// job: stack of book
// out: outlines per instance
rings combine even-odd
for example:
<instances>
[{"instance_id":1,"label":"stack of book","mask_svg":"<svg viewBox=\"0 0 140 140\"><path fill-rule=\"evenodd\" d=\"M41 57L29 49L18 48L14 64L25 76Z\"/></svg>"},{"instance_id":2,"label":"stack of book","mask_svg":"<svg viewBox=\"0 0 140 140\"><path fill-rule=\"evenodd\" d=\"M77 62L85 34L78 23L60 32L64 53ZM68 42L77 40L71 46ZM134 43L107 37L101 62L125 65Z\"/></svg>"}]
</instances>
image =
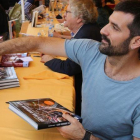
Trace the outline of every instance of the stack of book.
<instances>
[{"instance_id":1,"label":"stack of book","mask_svg":"<svg viewBox=\"0 0 140 140\"><path fill-rule=\"evenodd\" d=\"M14 54L7 54L2 56L0 66L7 67L12 67L10 66L17 67L28 67L29 66L29 62L32 61L33 61L31 57L27 57L27 53L18 53Z\"/></svg>"},{"instance_id":2,"label":"stack of book","mask_svg":"<svg viewBox=\"0 0 140 140\"><path fill-rule=\"evenodd\" d=\"M17 77L16 73L14 69L14 67L0 67L0 89L3 89L15 87L19 87L20 85L19 86L19 81Z\"/></svg>"}]
</instances>

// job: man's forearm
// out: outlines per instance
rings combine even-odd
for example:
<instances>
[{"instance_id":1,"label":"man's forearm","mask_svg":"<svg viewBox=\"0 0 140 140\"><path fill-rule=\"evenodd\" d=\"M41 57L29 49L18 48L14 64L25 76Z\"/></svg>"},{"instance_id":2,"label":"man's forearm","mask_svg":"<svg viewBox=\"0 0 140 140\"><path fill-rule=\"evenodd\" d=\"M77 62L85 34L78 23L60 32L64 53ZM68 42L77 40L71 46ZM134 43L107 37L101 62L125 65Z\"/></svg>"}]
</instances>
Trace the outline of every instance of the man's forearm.
<instances>
[{"instance_id":1,"label":"man's forearm","mask_svg":"<svg viewBox=\"0 0 140 140\"><path fill-rule=\"evenodd\" d=\"M50 54L60 56L66 56L65 50L64 47L64 40L62 39L55 38L39 37L21 37L23 38L18 38L6 41L2 43L0 43L0 55L12 53L25 52L29 52L36 51L46 54Z\"/></svg>"}]
</instances>

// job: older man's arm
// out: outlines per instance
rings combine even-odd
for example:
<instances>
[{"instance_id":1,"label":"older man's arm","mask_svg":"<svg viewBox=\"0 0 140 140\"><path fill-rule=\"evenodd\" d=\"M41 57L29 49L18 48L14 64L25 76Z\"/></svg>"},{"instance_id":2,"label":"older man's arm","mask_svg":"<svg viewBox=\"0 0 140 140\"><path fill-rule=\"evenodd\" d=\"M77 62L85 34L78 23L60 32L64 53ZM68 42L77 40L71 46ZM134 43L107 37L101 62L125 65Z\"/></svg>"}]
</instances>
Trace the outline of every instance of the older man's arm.
<instances>
[{"instance_id":1,"label":"older man's arm","mask_svg":"<svg viewBox=\"0 0 140 140\"><path fill-rule=\"evenodd\" d=\"M66 54L64 46L65 42L65 40L57 38L53 38L39 37L25 37L21 38L18 38L3 42L4 43L0 43L0 55L12 53L29 52L36 51L40 52L44 54L49 54L58 56L62 56L66 57Z\"/></svg>"}]
</instances>

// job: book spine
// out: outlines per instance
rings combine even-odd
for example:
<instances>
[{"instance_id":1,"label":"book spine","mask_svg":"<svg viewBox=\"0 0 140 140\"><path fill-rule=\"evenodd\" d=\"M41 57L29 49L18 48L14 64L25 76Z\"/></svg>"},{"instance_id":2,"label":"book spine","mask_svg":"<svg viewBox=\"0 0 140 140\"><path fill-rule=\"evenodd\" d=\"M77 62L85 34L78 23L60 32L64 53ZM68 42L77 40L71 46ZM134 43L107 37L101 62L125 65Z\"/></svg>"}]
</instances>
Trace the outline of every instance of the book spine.
<instances>
[{"instance_id":1,"label":"book spine","mask_svg":"<svg viewBox=\"0 0 140 140\"><path fill-rule=\"evenodd\" d=\"M70 122L59 122L61 123L51 124L39 124L38 126L38 130L48 128L58 127L70 125Z\"/></svg>"}]
</instances>

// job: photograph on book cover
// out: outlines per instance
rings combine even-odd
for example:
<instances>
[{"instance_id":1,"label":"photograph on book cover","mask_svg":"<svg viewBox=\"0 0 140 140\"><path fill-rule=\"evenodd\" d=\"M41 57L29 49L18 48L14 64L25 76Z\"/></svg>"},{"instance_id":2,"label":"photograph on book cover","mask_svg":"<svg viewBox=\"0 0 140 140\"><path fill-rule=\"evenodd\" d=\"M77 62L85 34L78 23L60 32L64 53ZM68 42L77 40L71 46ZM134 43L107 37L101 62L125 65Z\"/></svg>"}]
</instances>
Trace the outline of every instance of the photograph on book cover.
<instances>
[{"instance_id":1,"label":"photograph on book cover","mask_svg":"<svg viewBox=\"0 0 140 140\"><path fill-rule=\"evenodd\" d=\"M8 21L9 27L9 38L11 39L19 37L20 28L20 24L18 19L16 19Z\"/></svg>"},{"instance_id":2,"label":"photograph on book cover","mask_svg":"<svg viewBox=\"0 0 140 140\"><path fill-rule=\"evenodd\" d=\"M4 67L0 67L0 79L3 79L9 76Z\"/></svg>"},{"instance_id":3,"label":"photograph on book cover","mask_svg":"<svg viewBox=\"0 0 140 140\"><path fill-rule=\"evenodd\" d=\"M28 116L33 120L38 123L40 122L44 122L46 124L52 124L62 122L67 122L67 120L62 117L63 112L64 113L67 113L71 115L71 116L75 115L67 109L62 106L51 99L50 98L46 98L44 99L40 99L26 100L16 101L12 102L12 105L17 108L17 109L22 111L22 112Z\"/></svg>"},{"instance_id":4,"label":"photograph on book cover","mask_svg":"<svg viewBox=\"0 0 140 140\"><path fill-rule=\"evenodd\" d=\"M31 57L27 57L23 55L25 54L21 55L23 54L16 54L18 55L14 54L12 55L4 55L2 56L0 66L9 67L13 66L16 67L28 67L29 66L29 62L32 61Z\"/></svg>"},{"instance_id":5,"label":"photograph on book cover","mask_svg":"<svg viewBox=\"0 0 140 140\"><path fill-rule=\"evenodd\" d=\"M5 86L15 85L19 86L19 81L17 77L16 73L14 69L14 67L0 67L0 89L2 89L4 85Z\"/></svg>"}]
</instances>

